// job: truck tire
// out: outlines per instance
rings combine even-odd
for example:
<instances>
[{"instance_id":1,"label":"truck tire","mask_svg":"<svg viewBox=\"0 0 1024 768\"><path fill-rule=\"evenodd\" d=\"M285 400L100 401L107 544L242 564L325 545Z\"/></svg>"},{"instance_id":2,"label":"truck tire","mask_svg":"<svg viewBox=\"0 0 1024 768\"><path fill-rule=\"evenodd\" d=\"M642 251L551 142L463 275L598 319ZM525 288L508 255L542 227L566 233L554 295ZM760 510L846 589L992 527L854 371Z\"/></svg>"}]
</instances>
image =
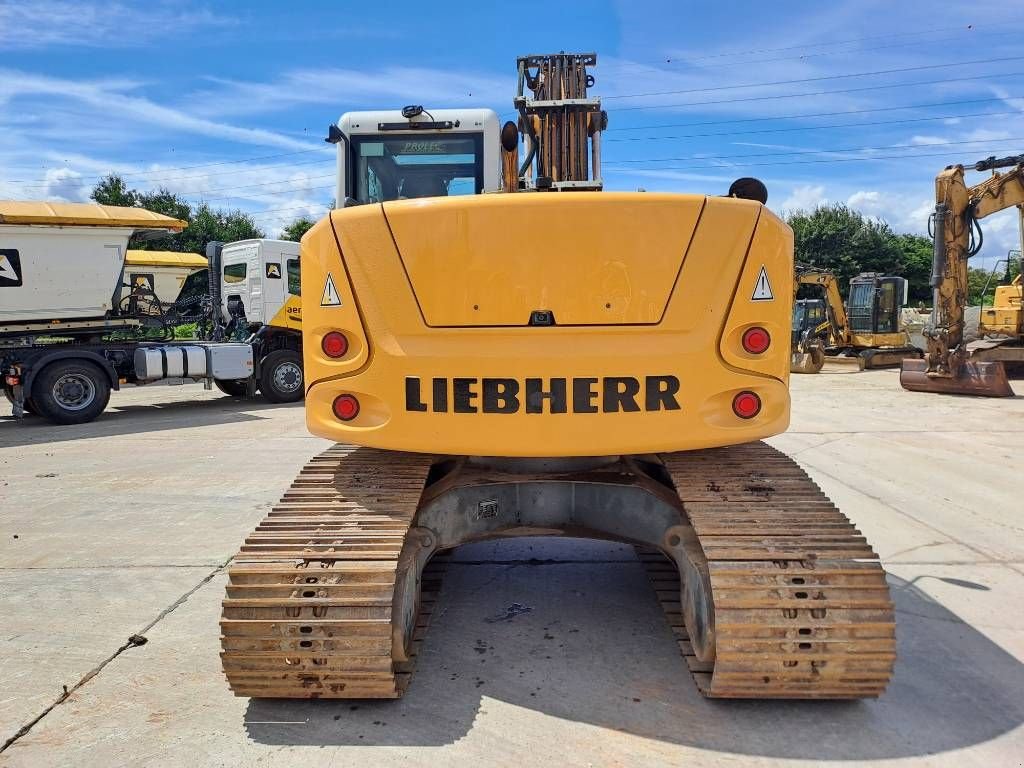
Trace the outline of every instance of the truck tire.
<instances>
[{"instance_id":1,"label":"truck tire","mask_svg":"<svg viewBox=\"0 0 1024 768\"><path fill-rule=\"evenodd\" d=\"M107 375L96 365L88 361L71 359L52 362L37 375L32 386L32 403L38 414L54 423L66 425L87 423L96 418L108 404L111 390Z\"/></svg>"},{"instance_id":2,"label":"truck tire","mask_svg":"<svg viewBox=\"0 0 1024 768\"><path fill-rule=\"evenodd\" d=\"M284 403L297 402L304 397L304 384L301 355L291 350L278 350L268 354L261 363L260 389L266 399L274 403Z\"/></svg>"},{"instance_id":3,"label":"truck tire","mask_svg":"<svg viewBox=\"0 0 1024 768\"><path fill-rule=\"evenodd\" d=\"M234 397L246 397L248 393L248 382L245 380L225 380L215 379L214 384L225 394Z\"/></svg>"}]
</instances>

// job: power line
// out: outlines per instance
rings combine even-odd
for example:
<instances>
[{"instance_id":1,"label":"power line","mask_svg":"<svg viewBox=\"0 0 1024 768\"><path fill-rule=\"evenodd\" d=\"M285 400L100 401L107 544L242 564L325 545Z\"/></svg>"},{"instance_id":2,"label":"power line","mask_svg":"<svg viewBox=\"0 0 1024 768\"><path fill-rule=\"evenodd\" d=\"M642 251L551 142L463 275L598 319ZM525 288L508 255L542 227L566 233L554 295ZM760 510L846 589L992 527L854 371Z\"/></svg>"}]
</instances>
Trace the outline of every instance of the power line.
<instances>
[{"instance_id":1,"label":"power line","mask_svg":"<svg viewBox=\"0 0 1024 768\"><path fill-rule=\"evenodd\" d=\"M1024 139L1010 138L996 141L986 140L931 142L924 144L899 144L870 147L829 148L810 150L800 150L781 152L753 153L722 155L692 155L684 157L610 160L611 163L656 163L692 160L696 161L790 156L812 154L826 154L924 148L930 146L950 146L979 143L1004 143L1024 141ZM332 190L334 186L307 187L303 184L282 189L268 190L260 194L279 195L297 192L310 192ZM285 183L298 184L300 182L269 182L265 184L248 185L244 187L234 187L210 191L217 192L227 192ZM213 200L236 199L240 195L227 195L220 197L211 197L206 193L196 193L188 196L196 197L205 202ZM310 177L310 179L319 178L332 178L334 174L328 174L321 177Z\"/></svg>"},{"instance_id":2,"label":"power line","mask_svg":"<svg viewBox=\"0 0 1024 768\"><path fill-rule=\"evenodd\" d=\"M936 44L959 39L965 33L972 33L978 28L977 24L965 26L950 27L915 33L901 33L852 39L844 42L810 44L783 48L740 51L712 55L701 57L666 57L656 61L625 62L620 64L602 65L599 72L616 71L623 69L642 69L646 71L666 65L681 65L702 66L700 62L716 59L761 53L780 52L818 48L829 46L830 50L813 52L797 55L726 62L715 62L715 67L727 67L784 61L802 60L827 56L844 55L896 48ZM835 50L835 47L874 40L928 35L952 30L956 30L961 34L928 40L921 40L898 42L875 46ZM985 32L985 39L1010 35L1019 36L1020 32L1016 30L1007 31ZM1020 23L1020 19L1015 18L1009 24ZM985 22L989 29L995 22Z\"/></svg>"},{"instance_id":3,"label":"power line","mask_svg":"<svg viewBox=\"0 0 1024 768\"><path fill-rule=\"evenodd\" d=\"M731 155L707 155L680 157L611 160L608 162L627 163L652 163L694 160L727 159L754 157L785 156L807 154L824 154L846 152L860 152L879 151L895 149L912 149L935 146L952 146L970 144L982 144L1024 142L1024 136L995 140L987 139L955 141L929 142L925 144L899 144L870 147L830 148L809 150Z\"/></svg>"},{"instance_id":4,"label":"power line","mask_svg":"<svg viewBox=\"0 0 1024 768\"><path fill-rule=\"evenodd\" d=\"M996 96L991 98L976 99L896 106L866 108L862 109L774 116L764 117L706 121L611 128L605 129L605 133L626 131L651 130L666 128L691 127L785 120L840 116L878 112L893 111L996 102L1005 100ZM1023 98L1019 96L1007 96L1006 99Z\"/></svg>"},{"instance_id":5,"label":"power line","mask_svg":"<svg viewBox=\"0 0 1024 768\"><path fill-rule=\"evenodd\" d=\"M765 82L708 87L693 88L643 93L602 96L602 100L696 93L715 92L728 90L819 82L853 78L912 72L982 64L988 64L1024 60L1024 56L1014 56L941 64L923 65L865 72Z\"/></svg>"},{"instance_id":6,"label":"power line","mask_svg":"<svg viewBox=\"0 0 1024 768\"><path fill-rule=\"evenodd\" d=\"M860 162L871 162L883 160L909 160L928 157L950 157L946 151L938 153L917 153L911 154L877 155L867 157L845 158L835 158L754 163L742 163L741 168L773 166L782 166L816 164ZM722 170L735 167L739 164L720 164L712 165L666 166L651 168L617 168L613 166L606 166L604 170L617 171L627 171L631 173L653 172L677 170ZM962 165L969 165L971 161L967 161Z\"/></svg>"},{"instance_id":7,"label":"power line","mask_svg":"<svg viewBox=\"0 0 1024 768\"><path fill-rule=\"evenodd\" d=\"M255 172L262 171L288 170L292 168L325 163L323 159L293 163L286 165L262 166L250 168L240 168L236 170L197 174L185 176L151 177L133 183L151 183L174 182L186 180ZM100 181L109 173L94 177L83 176L75 178L84 182L89 180ZM24 189L45 189L49 183L27 185ZM119 176L122 174L112 173ZM215 163L210 165L220 165ZM165 172L161 170L159 174Z\"/></svg>"},{"instance_id":8,"label":"power line","mask_svg":"<svg viewBox=\"0 0 1024 768\"><path fill-rule=\"evenodd\" d=\"M313 152L322 153L326 150L317 148L306 150L245 158L227 161L221 161L212 163L157 169L153 169L146 171L124 172L117 173L113 171L93 177L81 177L101 179L110 174L117 175L122 177L127 176L144 175L150 173L163 173L180 170L192 170L192 169L250 162L311 153ZM46 178L41 179L21 180L7 180L11 183L26 183L45 182ZM60 168L55 168L54 170L60 170Z\"/></svg>"},{"instance_id":9,"label":"power line","mask_svg":"<svg viewBox=\"0 0 1024 768\"><path fill-rule=\"evenodd\" d=\"M714 65L720 67L739 66L787 61L804 61L811 58L820 58L824 57L864 53L876 51L935 44L959 39L959 36L948 36L942 38L894 43L876 46L814 52L793 56L752 59L734 62L721 63ZM989 36L1002 35L1020 35L1019 31L1012 32L989 33Z\"/></svg>"},{"instance_id":10,"label":"power line","mask_svg":"<svg viewBox=\"0 0 1024 768\"><path fill-rule=\"evenodd\" d=\"M957 25L913 32L900 32L853 38L849 38L845 40L782 47L755 49L714 54L697 57L686 57L679 59L680 63L685 63L750 54L776 53L828 46L836 46L900 37L912 37L965 29L962 25ZM966 29L971 29L975 25L967 25ZM670 56L668 62L672 61Z\"/></svg>"},{"instance_id":11,"label":"power line","mask_svg":"<svg viewBox=\"0 0 1024 768\"><path fill-rule=\"evenodd\" d=\"M210 197L211 193L229 192L233 191L285 184L298 185L291 189L287 189L273 192L271 193L280 193L292 191L300 191L303 187L303 182L295 180L280 180L276 181L239 186L220 188L197 193L188 193L189 195L202 198L206 200L225 199L229 197ZM328 178L335 178L337 174L327 174L307 177L306 181Z\"/></svg>"},{"instance_id":12,"label":"power line","mask_svg":"<svg viewBox=\"0 0 1024 768\"><path fill-rule=\"evenodd\" d=\"M618 112L659 109L669 109L685 107L728 104L748 102L808 97L901 88L917 87L918 86L982 80L991 78L1020 77L1024 72L999 73L903 83L885 84L793 94L776 94L761 96L742 97L726 99L668 104L646 105L611 108L608 112Z\"/></svg>"},{"instance_id":13,"label":"power line","mask_svg":"<svg viewBox=\"0 0 1024 768\"><path fill-rule=\"evenodd\" d=\"M283 211L288 211L303 210L308 211L311 207L315 208L318 207L326 209L329 207L326 204L321 203L317 204L295 206L273 209L268 209L253 213L246 213L247 216L254 219L264 218L266 215ZM275 218L279 217L271 217Z\"/></svg>"},{"instance_id":14,"label":"power line","mask_svg":"<svg viewBox=\"0 0 1024 768\"><path fill-rule=\"evenodd\" d=\"M782 133L843 128L897 125L941 120L999 116L1022 115L1020 109L1011 111L964 114L944 115L905 119L833 124L833 125L800 126L780 128L686 134L665 136L655 136L620 138L608 138L608 142L631 142L669 140L710 137Z\"/></svg>"}]
</instances>

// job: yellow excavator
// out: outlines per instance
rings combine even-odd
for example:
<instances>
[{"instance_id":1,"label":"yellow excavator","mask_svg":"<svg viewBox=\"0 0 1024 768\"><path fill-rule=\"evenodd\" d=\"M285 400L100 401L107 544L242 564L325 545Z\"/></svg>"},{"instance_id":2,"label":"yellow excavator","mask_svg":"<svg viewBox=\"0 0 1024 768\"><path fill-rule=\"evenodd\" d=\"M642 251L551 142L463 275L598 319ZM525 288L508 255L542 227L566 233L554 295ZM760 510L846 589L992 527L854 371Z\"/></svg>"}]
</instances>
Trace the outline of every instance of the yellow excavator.
<instances>
[{"instance_id":1,"label":"yellow excavator","mask_svg":"<svg viewBox=\"0 0 1024 768\"><path fill-rule=\"evenodd\" d=\"M449 130L440 110L406 109L404 119L378 123L391 139L345 140L338 125L331 127L353 187L380 197L335 209L303 238L301 257L307 424L310 432L339 442L307 465L276 507L245 541L229 570L221 624L223 669L235 695L274 698L396 698L410 683L449 551L464 542L511 536L570 536L629 542L637 546L689 671L705 696L750 698L860 698L880 695L890 678L895 656L894 612L884 572L864 538L794 461L761 441L789 425L789 329L793 291L793 232L764 206L765 185L749 179L736 182L727 196L601 192L599 136L607 121L598 99L589 95L596 55L560 53L518 59L517 124L459 139L458 152L416 131ZM469 182L493 141L504 173L497 189ZM425 177L386 188L369 177L375 167ZM434 158L439 178L431 181L416 152ZM400 193L431 189L429 198Z\"/></svg>"},{"instance_id":2,"label":"yellow excavator","mask_svg":"<svg viewBox=\"0 0 1024 768\"><path fill-rule=\"evenodd\" d=\"M909 334L900 328L900 309L906 304L907 282L904 278L864 272L851 279L845 307L835 275L828 270L797 264L794 289L804 285L820 286L823 299L797 299L793 313L791 372L815 373L821 370L826 360L853 364L860 369L899 366L905 359L921 357L923 352L911 344Z\"/></svg>"},{"instance_id":3,"label":"yellow excavator","mask_svg":"<svg viewBox=\"0 0 1024 768\"><path fill-rule=\"evenodd\" d=\"M924 360L903 362L900 380L903 388L914 391L999 397L1014 395L1003 363L1024 363L1024 328L1022 324L1020 281L996 291L1000 311L984 316L979 329L984 336L970 343L964 339L965 311L968 299L968 259L982 249L983 237L979 222L982 218L1014 206L1024 206L1024 154L1002 158L990 157L974 164L975 171L992 171L990 177L971 187L966 185L964 165L949 165L936 177L936 206L933 216L934 248L931 284L933 291L933 315L923 331L928 346Z\"/></svg>"}]
</instances>

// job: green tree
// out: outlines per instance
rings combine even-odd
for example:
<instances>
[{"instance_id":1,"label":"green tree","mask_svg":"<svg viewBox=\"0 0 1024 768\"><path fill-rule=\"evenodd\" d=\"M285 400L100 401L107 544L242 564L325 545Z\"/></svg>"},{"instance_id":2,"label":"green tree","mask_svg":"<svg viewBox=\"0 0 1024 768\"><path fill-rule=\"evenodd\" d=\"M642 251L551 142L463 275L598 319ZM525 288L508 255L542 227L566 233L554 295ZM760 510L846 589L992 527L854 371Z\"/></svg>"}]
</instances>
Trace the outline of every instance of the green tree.
<instances>
[{"instance_id":1,"label":"green tree","mask_svg":"<svg viewBox=\"0 0 1024 768\"><path fill-rule=\"evenodd\" d=\"M188 228L178 235L185 251L205 254L206 244L212 241L231 242L240 240L261 238L266 235L249 215L239 210L227 211L211 208L207 203L201 203L192 215Z\"/></svg>"},{"instance_id":2,"label":"green tree","mask_svg":"<svg viewBox=\"0 0 1024 768\"><path fill-rule=\"evenodd\" d=\"M109 174L99 181L94 187L90 196L96 203L107 205L134 207L138 206L138 193L128 188L122 177L115 174Z\"/></svg>"},{"instance_id":3,"label":"green tree","mask_svg":"<svg viewBox=\"0 0 1024 768\"><path fill-rule=\"evenodd\" d=\"M968 275L968 282L969 304L974 305L984 304L989 307L993 306L996 286L1008 284L1020 273L1020 262L1015 252L1011 252L1011 257L1008 264L996 271L984 268L969 268ZM987 291L984 290L987 283Z\"/></svg>"},{"instance_id":4,"label":"green tree","mask_svg":"<svg viewBox=\"0 0 1024 768\"><path fill-rule=\"evenodd\" d=\"M306 217L300 217L284 228L280 238L289 241L300 241L303 236L316 222Z\"/></svg>"},{"instance_id":5,"label":"green tree","mask_svg":"<svg viewBox=\"0 0 1024 768\"><path fill-rule=\"evenodd\" d=\"M797 262L828 269L835 273L842 286L846 286L851 278L862 272L871 271L894 275L902 275L906 267L903 253L894 234L888 224L868 218L844 205L820 206L810 212L799 211L789 215L788 222L795 234L795 253Z\"/></svg>"},{"instance_id":6,"label":"green tree","mask_svg":"<svg viewBox=\"0 0 1024 768\"><path fill-rule=\"evenodd\" d=\"M983 290L990 277L990 271L982 268L969 267L968 272L968 303L972 306L981 304ZM998 283L998 279L993 279L986 295L986 303L991 304L991 298L994 294L994 286Z\"/></svg>"},{"instance_id":7,"label":"green tree","mask_svg":"<svg viewBox=\"0 0 1024 768\"><path fill-rule=\"evenodd\" d=\"M182 197L162 187L150 192L141 191L129 188L121 176L109 174L96 185L91 194L92 199L101 204L140 207L187 222L187 228L181 233L153 239L132 238L128 248L188 252L204 254L207 243L213 241L229 242L246 239L262 238L266 235L256 224L251 216L239 210L227 211L211 208L204 202L194 209L189 202Z\"/></svg>"},{"instance_id":8,"label":"green tree","mask_svg":"<svg viewBox=\"0 0 1024 768\"><path fill-rule=\"evenodd\" d=\"M136 206L189 223L192 218L192 210L190 204L181 197L165 188L161 187L152 192L131 191L137 200ZM180 233L163 237L146 239L134 238L128 247L147 250L188 251L185 241L184 233Z\"/></svg>"},{"instance_id":9,"label":"green tree","mask_svg":"<svg viewBox=\"0 0 1024 768\"><path fill-rule=\"evenodd\" d=\"M909 282L909 299L912 304L919 302L931 303L932 295L930 284L933 249L933 243L929 238L914 234L901 234L895 236L897 246L901 253L901 259L905 266L902 274Z\"/></svg>"}]
</instances>

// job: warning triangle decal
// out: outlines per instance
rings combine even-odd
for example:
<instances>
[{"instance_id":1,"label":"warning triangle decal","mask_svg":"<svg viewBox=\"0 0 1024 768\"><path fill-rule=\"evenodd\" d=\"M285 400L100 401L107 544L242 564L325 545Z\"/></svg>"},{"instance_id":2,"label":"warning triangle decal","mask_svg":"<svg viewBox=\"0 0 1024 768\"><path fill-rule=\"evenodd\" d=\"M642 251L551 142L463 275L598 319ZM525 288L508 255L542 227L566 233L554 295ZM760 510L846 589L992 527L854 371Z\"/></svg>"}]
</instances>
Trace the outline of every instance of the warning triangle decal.
<instances>
[{"instance_id":1,"label":"warning triangle decal","mask_svg":"<svg viewBox=\"0 0 1024 768\"><path fill-rule=\"evenodd\" d=\"M774 297L769 281L765 266L762 264L751 298L752 301L772 301Z\"/></svg>"},{"instance_id":2,"label":"warning triangle decal","mask_svg":"<svg viewBox=\"0 0 1024 768\"><path fill-rule=\"evenodd\" d=\"M341 306L342 302L334 284L332 275L329 273L327 277L321 301L321 306Z\"/></svg>"}]
</instances>

